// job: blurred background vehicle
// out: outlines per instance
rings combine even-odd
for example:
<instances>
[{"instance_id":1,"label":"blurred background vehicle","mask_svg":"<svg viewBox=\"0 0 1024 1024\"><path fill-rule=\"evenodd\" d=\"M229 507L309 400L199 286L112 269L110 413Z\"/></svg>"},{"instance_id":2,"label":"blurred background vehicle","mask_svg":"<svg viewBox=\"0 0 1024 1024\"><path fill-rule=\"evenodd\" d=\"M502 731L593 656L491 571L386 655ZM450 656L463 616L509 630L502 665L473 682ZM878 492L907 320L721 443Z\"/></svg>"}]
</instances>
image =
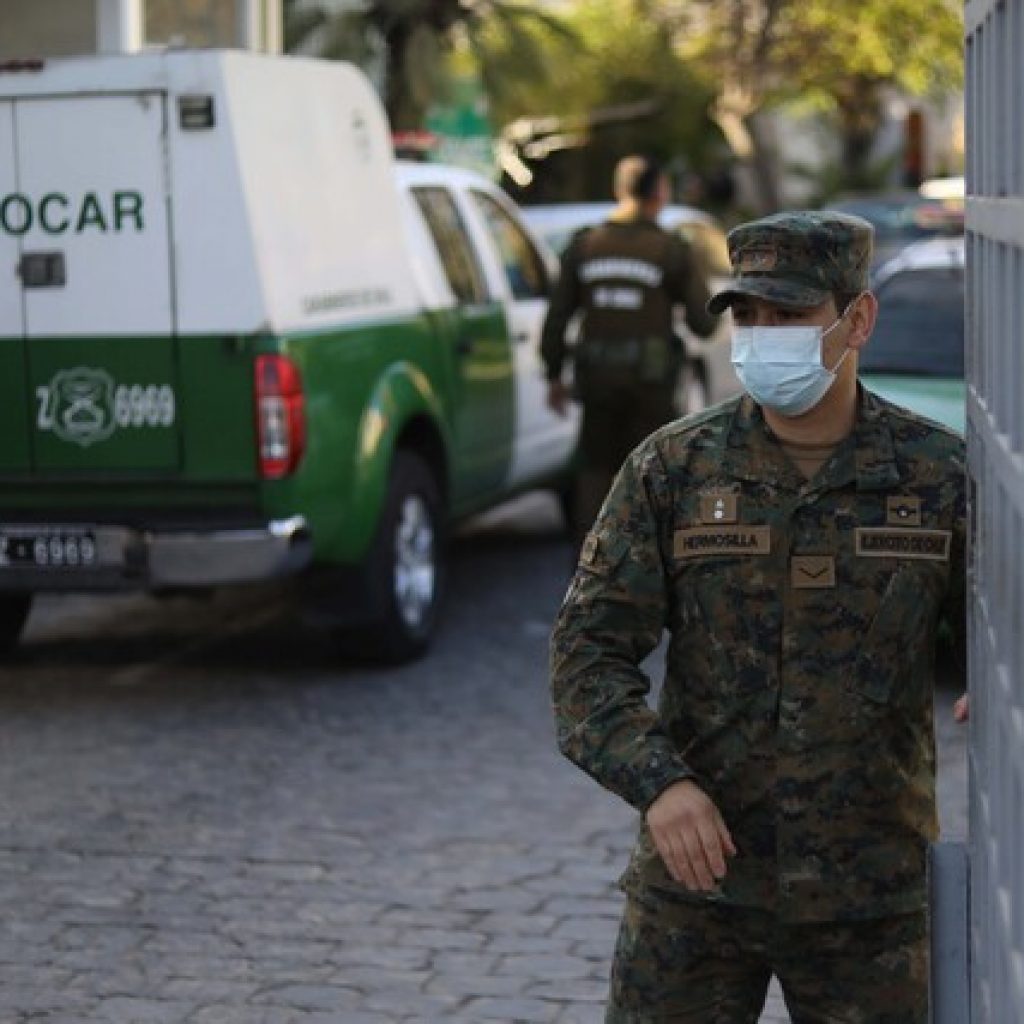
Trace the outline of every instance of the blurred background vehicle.
<instances>
[{"instance_id":1,"label":"blurred background vehicle","mask_svg":"<svg viewBox=\"0 0 1024 1024\"><path fill-rule=\"evenodd\" d=\"M883 397L963 433L965 424L964 345L964 240L962 236L933 238L910 245L878 269L872 286L879 300L879 316L872 338L860 355L859 370L865 384Z\"/></svg>"},{"instance_id":2,"label":"blurred background vehicle","mask_svg":"<svg viewBox=\"0 0 1024 1024\"><path fill-rule=\"evenodd\" d=\"M870 222L875 229L875 242L872 268L876 270L899 253L906 245L928 238L963 234L964 216L962 193L958 200L955 194L925 194L919 190L901 190L888 192L853 195L833 201L825 208L858 216Z\"/></svg>"},{"instance_id":3,"label":"blurred background vehicle","mask_svg":"<svg viewBox=\"0 0 1024 1024\"><path fill-rule=\"evenodd\" d=\"M919 187L920 195L933 199L947 200L962 206L965 194L965 179L963 175L956 176L934 177L925 179Z\"/></svg>"},{"instance_id":4,"label":"blurred background vehicle","mask_svg":"<svg viewBox=\"0 0 1024 1024\"><path fill-rule=\"evenodd\" d=\"M681 316L676 319L676 331L683 340L688 355L677 390L677 407L680 415L696 412L738 393L741 387L731 364L731 321L727 313L709 339L699 339L690 332ZM669 204L658 218L662 227L682 236L691 246L710 293L719 290L732 273L725 234L722 228L712 216L696 208L678 204ZM560 256L575 233L587 227L599 224L608 218L616 207L612 202L544 204L520 207L520 211L528 226Z\"/></svg>"}]
</instances>

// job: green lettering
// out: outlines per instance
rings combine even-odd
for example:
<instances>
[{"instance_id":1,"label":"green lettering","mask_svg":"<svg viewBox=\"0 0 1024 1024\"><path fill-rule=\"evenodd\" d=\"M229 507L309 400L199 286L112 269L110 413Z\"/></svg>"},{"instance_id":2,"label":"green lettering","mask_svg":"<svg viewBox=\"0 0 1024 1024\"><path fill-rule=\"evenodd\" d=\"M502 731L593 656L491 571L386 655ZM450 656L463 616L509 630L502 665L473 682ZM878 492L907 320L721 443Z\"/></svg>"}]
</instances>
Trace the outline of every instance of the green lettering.
<instances>
[{"instance_id":1,"label":"green lettering","mask_svg":"<svg viewBox=\"0 0 1024 1024\"><path fill-rule=\"evenodd\" d=\"M75 231L79 234L89 226L95 226L104 232L108 230L99 201L94 192L88 192L84 197Z\"/></svg>"},{"instance_id":2,"label":"green lettering","mask_svg":"<svg viewBox=\"0 0 1024 1024\"><path fill-rule=\"evenodd\" d=\"M24 235L32 226L32 210L30 202L23 194L13 193L6 196L0 204L0 227L9 234L19 236ZM12 222L11 209L16 206L20 206L20 224Z\"/></svg>"},{"instance_id":3,"label":"green lettering","mask_svg":"<svg viewBox=\"0 0 1024 1024\"><path fill-rule=\"evenodd\" d=\"M143 220L142 215L143 197L141 193L134 191L114 191L114 218L116 231L122 231L122 219L133 218L135 223L135 229L140 232L143 230Z\"/></svg>"},{"instance_id":4,"label":"green lettering","mask_svg":"<svg viewBox=\"0 0 1024 1024\"><path fill-rule=\"evenodd\" d=\"M67 197L58 193L49 193L44 196L39 205L39 213L40 223L44 231L51 234L59 234L65 232L69 226L69 221L66 214L58 224L51 224L48 218L48 208L53 203L59 204L66 212L68 205Z\"/></svg>"}]
</instances>

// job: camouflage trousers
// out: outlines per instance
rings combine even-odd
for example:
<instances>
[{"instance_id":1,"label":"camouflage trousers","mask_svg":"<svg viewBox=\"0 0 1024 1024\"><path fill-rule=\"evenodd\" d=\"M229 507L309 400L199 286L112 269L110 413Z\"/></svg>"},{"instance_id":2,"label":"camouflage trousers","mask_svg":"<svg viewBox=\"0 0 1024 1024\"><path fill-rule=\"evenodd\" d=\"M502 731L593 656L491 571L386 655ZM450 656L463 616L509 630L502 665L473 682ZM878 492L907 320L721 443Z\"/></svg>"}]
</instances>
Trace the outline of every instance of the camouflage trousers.
<instances>
[{"instance_id":1,"label":"camouflage trousers","mask_svg":"<svg viewBox=\"0 0 1024 1024\"><path fill-rule=\"evenodd\" d=\"M793 1024L927 1024L928 931L924 913L845 923L784 923L760 910L629 895L614 956L606 1024L757 1024L772 975L778 978Z\"/></svg>"}]
</instances>

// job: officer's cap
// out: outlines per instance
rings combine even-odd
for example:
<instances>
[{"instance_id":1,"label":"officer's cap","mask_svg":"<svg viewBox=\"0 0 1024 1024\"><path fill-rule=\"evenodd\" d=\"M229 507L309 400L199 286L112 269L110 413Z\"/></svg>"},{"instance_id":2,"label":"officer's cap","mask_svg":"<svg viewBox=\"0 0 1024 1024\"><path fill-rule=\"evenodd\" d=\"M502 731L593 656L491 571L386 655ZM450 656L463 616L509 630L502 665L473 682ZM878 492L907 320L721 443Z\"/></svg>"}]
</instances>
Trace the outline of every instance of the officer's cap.
<instances>
[{"instance_id":1,"label":"officer's cap","mask_svg":"<svg viewBox=\"0 0 1024 1024\"><path fill-rule=\"evenodd\" d=\"M712 313L722 313L738 296L750 296L787 306L806 308L819 305L833 294L857 294L867 289L872 249L873 229L870 223L860 217L829 211L795 211L781 213L740 225L729 233L728 242L734 277L728 287L711 298L707 306Z\"/></svg>"}]
</instances>

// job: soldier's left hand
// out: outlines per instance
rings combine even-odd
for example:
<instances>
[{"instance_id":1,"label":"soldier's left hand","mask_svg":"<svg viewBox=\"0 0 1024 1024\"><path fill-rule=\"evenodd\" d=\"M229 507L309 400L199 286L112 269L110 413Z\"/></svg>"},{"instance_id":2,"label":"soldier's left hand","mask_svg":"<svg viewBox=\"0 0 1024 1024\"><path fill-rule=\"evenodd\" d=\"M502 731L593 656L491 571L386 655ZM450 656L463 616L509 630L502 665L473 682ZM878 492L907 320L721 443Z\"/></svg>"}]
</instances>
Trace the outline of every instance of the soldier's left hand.
<instances>
[{"instance_id":1,"label":"soldier's left hand","mask_svg":"<svg viewBox=\"0 0 1024 1024\"><path fill-rule=\"evenodd\" d=\"M647 810L645 817L656 847L671 876L691 891L712 892L727 873L726 858L735 856L737 852L727 827L716 805L693 781L688 779L672 784L659 795Z\"/></svg>"},{"instance_id":2,"label":"soldier's left hand","mask_svg":"<svg viewBox=\"0 0 1024 1024\"><path fill-rule=\"evenodd\" d=\"M955 721L959 723L964 723L968 721L969 717L969 697L965 692L955 703L953 709L953 716Z\"/></svg>"}]
</instances>

